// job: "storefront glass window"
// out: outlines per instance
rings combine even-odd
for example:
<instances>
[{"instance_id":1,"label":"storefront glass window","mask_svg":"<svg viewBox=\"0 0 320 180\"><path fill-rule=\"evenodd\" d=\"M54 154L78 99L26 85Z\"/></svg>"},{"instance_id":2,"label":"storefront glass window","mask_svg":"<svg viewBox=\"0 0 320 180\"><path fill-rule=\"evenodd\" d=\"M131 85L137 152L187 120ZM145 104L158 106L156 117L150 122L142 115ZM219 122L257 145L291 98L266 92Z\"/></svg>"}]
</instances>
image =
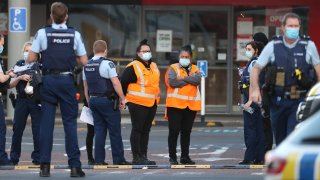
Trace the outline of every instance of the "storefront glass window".
<instances>
[{"instance_id":1,"label":"storefront glass window","mask_svg":"<svg viewBox=\"0 0 320 180\"><path fill-rule=\"evenodd\" d=\"M139 33L140 21L140 17L141 7L136 5L122 5L82 4L70 4L69 7L69 21L68 19L69 26L74 27L84 35L84 40L87 51L89 56L92 52L92 46L95 40L102 39L107 41L109 46L109 52L108 57L121 57L123 58L128 57L132 57L135 53L135 49L140 39Z\"/></svg>"}]
</instances>

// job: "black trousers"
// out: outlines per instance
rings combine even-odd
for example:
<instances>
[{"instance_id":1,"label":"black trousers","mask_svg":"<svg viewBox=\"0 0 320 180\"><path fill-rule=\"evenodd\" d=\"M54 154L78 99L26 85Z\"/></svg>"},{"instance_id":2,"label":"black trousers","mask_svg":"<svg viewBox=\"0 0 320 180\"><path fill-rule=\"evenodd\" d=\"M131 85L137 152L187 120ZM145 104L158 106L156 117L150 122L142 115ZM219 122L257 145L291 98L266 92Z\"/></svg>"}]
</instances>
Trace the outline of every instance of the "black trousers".
<instances>
[{"instance_id":1,"label":"black trousers","mask_svg":"<svg viewBox=\"0 0 320 180\"><path fill-rule=\"evenodd\" d=\"M169 133L168 140L169 154L170 158L176 158L176 154L177 140L180 133L181 133L180 137L181 151L181 157L187 157L189 156L190 136L197 111L193 111L188 108L184 109L181 109L169 107L167 109L167 113L169 125Z\"/></svg>"},{"instance_id":2,"label":"black trousers","mask_svg":"<svg viewBox=\"0 0 320 180\"><path fill-rule=\"evenodd\" d=\"M90 124L87 124L87 128L86 143L86 148L87 152L88 160L93 160L93 150L92 146L93 147L94 131L94 126Z\"/></svg>"},{"instance_id":3,"label":"black trousers","mask_svg":"<svg viewBox=\"0 0 320 180\"><path fill-rule=\"evenodd\" d=\"M152 122L154 119L157 108L156 102L153 107L149 107L143 106L136 104L132 103L128 102L130 103L127 103L129 110L131 119L132 127L130 139L131 147L133 155L147 155L149 137L149 133L152 125Z\"/></svg>"}]
</instances>

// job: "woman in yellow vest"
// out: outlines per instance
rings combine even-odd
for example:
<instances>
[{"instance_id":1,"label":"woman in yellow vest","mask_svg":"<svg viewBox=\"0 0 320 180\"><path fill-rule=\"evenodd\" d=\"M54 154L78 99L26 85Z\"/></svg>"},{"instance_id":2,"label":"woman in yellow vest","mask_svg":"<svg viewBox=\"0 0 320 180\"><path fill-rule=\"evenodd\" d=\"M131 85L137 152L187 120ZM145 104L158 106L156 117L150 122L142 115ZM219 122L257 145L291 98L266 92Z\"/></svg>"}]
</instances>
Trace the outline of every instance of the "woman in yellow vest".
<instances>
[{"instance_id":1,"label":"woman in yellow vest","mask_svg":"<svg viewBox=\"0 0 320 180\"><path fill-rule=\"evenodd\" d=\"M200 93L198 87L200 83L201 79L199 71L195 65L191 64L192 52L190 45L188 45L181 48L179 56L179 63L171 64L165 78L166 80L167 89L167 93L166 104L169 129L168 143L169 149L170 164L174 165L178 164L176 152L177 140L180 133L181 152L180 163L183 164L195 164L195 162L190 159L189 154L190 136L192 129L193 124L196 114L201 108L201 102Z\"/></svg>"},{"instance_id":2,"label":"woman in yellow vest","mask_svg":"<svg viewBox=\"0 0 320 180\"><path fill-rule=\"evenodd\" d=\"M121 82L124 94L126 95L127 103L131 117L132 127L130 139L131 146L133 157L132 164L137 165L156 165L155 161L150 161L147 157L147 153L149 137L149 133L151 128L152 122L155 116L156 111L160 98L160 87L159 89L160 72L156 64L151 60L152 56L151 52L150 45L148 45L147 40L143 40L137 48L136 56L132 62L128 64L121 77Z\"/></svg>"}]
</instances>

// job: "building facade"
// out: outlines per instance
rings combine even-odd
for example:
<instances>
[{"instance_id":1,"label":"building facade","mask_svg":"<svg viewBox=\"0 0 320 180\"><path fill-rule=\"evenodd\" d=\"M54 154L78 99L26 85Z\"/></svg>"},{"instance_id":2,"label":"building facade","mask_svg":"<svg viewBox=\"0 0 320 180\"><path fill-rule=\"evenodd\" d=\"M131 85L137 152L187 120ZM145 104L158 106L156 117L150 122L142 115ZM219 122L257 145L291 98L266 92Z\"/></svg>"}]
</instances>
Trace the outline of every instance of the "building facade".
<instances>
[{"instance_id":1,"label":"building facade","mask_svg":"<svg viewBox=\"0 0 320 180\"><path fill-rule=\"evenodd\" d=\"M82 33L89 56L92 52L92 44L97 39L105 39L109 44L109 57L119 60L120 74L124 67L132 60L137 46L140 40L147 38L152 46L154 60L158 63L161 71L161 103L165 104L165 92L164 74L170 63L177 61L178 50L184 45L191 44L193 51L193 61L208 60L208 76L206 80L206 110L213 113L232 114L240 113L237 105L240 100L240 95L237 88L238 76L238 67L246 63L244 55L244 44L252 40L252 35L256 32L264 32L270 40L274 35L281 35L281 16L287 12L294 12L300 15L302 20L301 34L310 35L312 40L320 47L320 36L317 31L320 27L320 14L317 10L320 6L320 1L314 0L259 0L231 0L227 1L223 0L135 0L110 1L106 2L101 0L64 0L69 8L69 16L68 25L73 27ZM30 31L33 36L37 29L48 23L51 1L31 0L31 21ZM5 2L0 4L0 19L7 13L8 6ZM1 25L4 18L0 22L0 31L6 32Z\"/></svg>"}]
</instances>

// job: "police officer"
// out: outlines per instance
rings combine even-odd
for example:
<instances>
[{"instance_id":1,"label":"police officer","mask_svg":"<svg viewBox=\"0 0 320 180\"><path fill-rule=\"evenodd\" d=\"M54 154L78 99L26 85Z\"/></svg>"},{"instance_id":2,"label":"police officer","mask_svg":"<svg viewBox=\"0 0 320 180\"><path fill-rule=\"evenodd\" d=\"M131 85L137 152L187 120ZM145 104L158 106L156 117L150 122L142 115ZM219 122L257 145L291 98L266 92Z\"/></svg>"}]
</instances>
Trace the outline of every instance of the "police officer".
<instances>
[{"instance_id":1,"label":"police officer","mask_svg":"<svg viewBox=\"0 0 320 180\"><path fill-rule=\"evenodd\" d=\"M271 74L273 81L270 79L272 97L271 100L271 112L272 128L274 133L276 145L279 145L293 130L297 122L295 116L299 103L303 100L308 90L312 85L312 81L315 77L313 67L314 67L318 81L320 77L320 64L319 55L313 41L298 36L301 23L301 19L297 14L291 13L287 13L283 18L282 25L283 37L277 37L266 45L258 59L250 77L251 86L250 87L250 102L261 103L261 96L258 82L258 78L261 71L269 62L275 70L273 71L268 66L269 72L276 72Z\"/></svg>"},{"instance_id":2,"label":"police officer","mask_svg":"<svg viewBox=\"0 0 320 180\"><path fill-rule=\"evenodd\" d=\"M1 92L0 94L0 165L9 165L10 163L7 154L5 150L6 138L6 129L5 118L4 109ZM6 82L10 81L11 78L15 76L16 75L12 72L14 71L10 71L5 74L3 64L1 56L0 58L0 87L1 89L5 88L6 84ZM4 35L0 34L0 54L3 52L4 48Z\"/></svg>"},{"instance_id":3,"label":"police officer","mask_svg":"<svg viewBox=\"0 0 320 180\"><path fill-rule=\"evenodd\" d=\"M112 152L113 162L114 165L126 165L130 164L125 160L121 131L121 118L120 109L123 109L125 105L125 97L123 94L121 85L117 75L115 65L110 59L106 59L107 53L107 43L102 40L96 40L93 46L94 57L92 58L84 68L83 72L84 90L86 98L93 115L94 120L95 140L95 165L108 165L105 161L105 142L107 134L107 130L109 130L110 140ZM120 105L118 105L119 101L120 99ZM119 96L119 100L117 96Z\"/></svg>"},{"instance_id":4,"label":"police officer","mask_svg":"<svg viewBox=\"0 0 320 180\"><path fill-rule=\"evenodd\" d=\"M46 177L50 176L50 167L53 138L53 133L56 107L59 102L60 105L60 109L65 132L65 144L68 157L68 163L71 170L70 177L82 177L86 174L81 170L80 154L77 136L77 126L78 104L76 98L76 89L73 78L72 72L77 62L83 65L87 64L87 57L80 33L71 28L66 26L68 9L66 5L60 2L54 2L51 7L51 14L50 14L53 24L39 30L38 31L33 42L31 50L28 56L27 62L30 63L37 59L37 54L41 52L43 69L43 83L40 94L41 96L42 116L40 126L40 177Z\"/></svg>"},{"instance_id":5,"label":"police officer","mask_svg":"<svg viewBox=\"0 0 320 180\"><path fill-rule=\"evenodd\" d=\"M31 118L34 149L31 155L32 161L33 164L38 165L40 164L39 134L40 129L40 125L41 111L38 90L36 86L30 86L30 83L32 83L32 75L34 72L32 68L27 67L28 68L24 71L16 74L19 76L10 82L10 88L16 87L17 97L14 110L13 129L12 142L11 146L10 159L11 163L15 165L18 164L21 153L21 143L24 129L25 129L27 119L30 113ZM28 66L25 62L32 44L31 42L25 42L23 49L23 59L18 61L15 66L25 67ZM32 89L32 91L28 91L28 87Z\"/></svg>"},{"instance_id":6,"label":"police officer","mask_svg":"<svg viewBox=\"0 0 320 180\"><path fill-rule=\"evenodd\" d=\"M157 107L160 100L160 90L159 86L160 76L160 72L155 62L152 61L152 55L150 46L146 40L142 40L136 50L136 56L132 62L128 64L121 77L121 82L124 94L126 94L127 104L129 109L132 125L132 129L130 139L131 146L133 157L132 164L141 165L154 165L157 163L154 161L150 161L147 157L148 144L149 140L149 135L152 123L154 119Z\"/></svg>"},{"instance_id":7,"label":"police officer","mask_svg":"<svg viewBox=\"0 0 320 180\"><path fill-rule=\"evenodd\" d=\"M248 109L243 111L244 128L244 137L246 148L243 161L238 163L242 165L257 164L264 164L265 142L263 127L263 117L259 106L255 104L251 104L250 109L251 107L251 113ZM254 64L256 63L257 58L261 51L263 46L262 43L256 42L252 41L246 44L246 50L245 54L249 61L243 71L240 77L240 90L242 94L242 100L244 104L248 102L249 96L249 90L250 82L249 84L250 77L250 73Z\"/></svg>"},{"instance_id":8,"label":"police officer","mask_svg":"<svg viewBox=\"0 0 320 180\"><path fill-rule=\"evenodd\" d=\"M196 66L191 63L192 55L192 50L190 44L181 48L179 55L179 63L175 63L170 66L168 72L165 77L167 88L167 93L166 104L169 127L168 143L169 151L169 163L172 165L176 165L178 164L176 152L177 142L180 133L181 152L180 163L192 165L196 163L191 159L189 155L190 137L193 125L196 115L197 111L201 110L201 102L200 93L198 87L200 85L201 79L200 73Z\"/></svg>"}]
</instances>

